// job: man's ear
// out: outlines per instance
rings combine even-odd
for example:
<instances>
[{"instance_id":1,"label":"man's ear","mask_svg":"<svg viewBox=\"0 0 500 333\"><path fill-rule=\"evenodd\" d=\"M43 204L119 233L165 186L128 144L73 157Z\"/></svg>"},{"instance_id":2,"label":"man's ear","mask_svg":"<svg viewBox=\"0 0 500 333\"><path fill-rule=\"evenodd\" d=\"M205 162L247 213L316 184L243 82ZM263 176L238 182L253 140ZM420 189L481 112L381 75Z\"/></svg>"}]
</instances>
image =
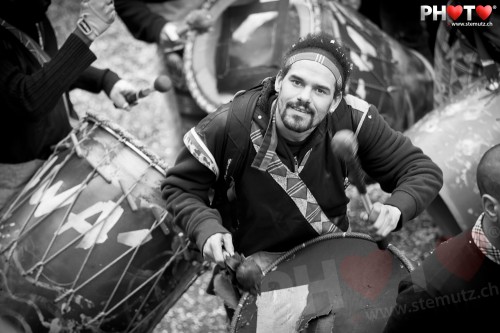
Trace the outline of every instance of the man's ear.
<instances>
[{"instance_id":1,"label":"man's ear","mask_svg":"<svg viewBox=\"0 0 500 333\"><path fill-rule=\"evenodd\" d=\"M338 106L342 99L342 93L339 93L333 100L329 109L330 112L334 112Z\"/></svg>"},{"instance_id":2,"label":"man's ear","mask_svg":"<svg viewBox=\"0 0 500 333\"><path fill-rule=\"evenodd\" d=\"M278 92L280 91L283 78L282 75L282 71L280 70L276 76L275 85L275 91Z\"/></svg>"},{"instance_id":3,"label":"man's ear","mask_svg":"<svg viewBox=\"0 0 500 333\"><path fill-rule=\"evenodd\" d=\"M499 217L500 209L499 203L497 199L496 199L492 196L488 194L483 194L481 200L482 198L482 202L483 210L488 216L491 220L497 221Z\"/></svg>"}]
</instances>

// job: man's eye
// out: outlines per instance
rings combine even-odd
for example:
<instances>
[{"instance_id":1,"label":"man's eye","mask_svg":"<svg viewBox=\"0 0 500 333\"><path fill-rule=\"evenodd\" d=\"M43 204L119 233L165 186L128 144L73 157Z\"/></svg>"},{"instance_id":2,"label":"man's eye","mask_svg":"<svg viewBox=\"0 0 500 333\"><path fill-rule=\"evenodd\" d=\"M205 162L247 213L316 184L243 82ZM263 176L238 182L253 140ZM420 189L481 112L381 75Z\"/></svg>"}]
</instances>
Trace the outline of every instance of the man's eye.
<instances>
[{"instance_id":1,"label":"man's eye","mask_svg":"<svg viewBox=\"0 0 500 333\"><path fill-rule=\"evenodd\" d=\"M301 84L302 83L298 80L291 80L292 84L296 86L300 86Z\"/></svg>"},{"instance_id":2,"label":"man's eye","mask_svg":"<svg viewBox=\"0 0 500 333\"><path fill-rule=\"evenodd\" d=\"M324 89L318 88L316 90L318 94L326 94L327 93Z\"/></svg>"}]
</instances>

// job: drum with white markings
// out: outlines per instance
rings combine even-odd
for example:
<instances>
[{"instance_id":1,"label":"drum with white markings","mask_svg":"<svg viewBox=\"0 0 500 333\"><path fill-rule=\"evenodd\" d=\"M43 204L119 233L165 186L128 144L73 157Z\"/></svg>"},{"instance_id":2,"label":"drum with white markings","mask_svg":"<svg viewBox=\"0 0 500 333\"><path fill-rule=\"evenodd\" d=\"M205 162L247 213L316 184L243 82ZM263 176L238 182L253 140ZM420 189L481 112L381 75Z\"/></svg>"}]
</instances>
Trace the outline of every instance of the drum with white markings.
<instances>
[{"instance_id":1,"label":"drum with white markings","mask_svg":"<svg viewBox=\"0 0 500 333\"><path fill-rule=\"evenodd\" d=\"M160 183L167 171L164 163L118 126L88 114L81 125L60 142L52 155L3 213L0 224L0 309L10 309L0 312L0 320L24 333L55 332L151 332L168 310L206 268L198 253L193 250L184 235L171 223L161 198Z\"/></svg>"},{"instance_id":2,"label":"drum with white markings","mask_svg":"<svg viewBox=\"0 0 500 333\"><path fill-rule=\"evenodd\" d=\"M381 332L396 300L398 283L413 267L412 263L391 243L387 250L379 250L375 242L367 234L349 232L328 234L320 236L281 255L263 271L264 275L261 286L261 294L255 297L246 292L241 298L232 320L231 332L274 332L329 332L374 333Z\"/></svg>"}]
</instances>

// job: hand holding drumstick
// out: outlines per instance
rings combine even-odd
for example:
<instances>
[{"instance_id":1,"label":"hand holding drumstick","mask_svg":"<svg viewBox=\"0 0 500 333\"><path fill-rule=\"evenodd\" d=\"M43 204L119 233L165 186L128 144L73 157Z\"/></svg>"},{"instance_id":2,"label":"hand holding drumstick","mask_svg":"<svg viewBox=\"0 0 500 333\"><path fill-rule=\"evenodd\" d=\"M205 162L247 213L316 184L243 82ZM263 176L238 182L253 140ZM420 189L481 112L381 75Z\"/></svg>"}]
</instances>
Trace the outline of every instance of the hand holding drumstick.
<instances>
[{"instance_id":1,"label":"hand holding drumstick","mask_svg":"<svg viewBox=\"0 0 500 333\"><path fill-rule=\"evenodd\" d=\"M390 232L396 228L402 212L397 208L393 206L387 205L377 202L373 205L367 194L366 185L364 177L364 173L360 165L357 154L358 146L356 138L353 132L349 130L340 130L334 136L332 142L332 149L346 164L352 180L360 195L365 210L368 216L367 220L372 223L368 226L368 233L375 236L379 249L386 249L390 241Z\"/></svg>"}]
</instances>

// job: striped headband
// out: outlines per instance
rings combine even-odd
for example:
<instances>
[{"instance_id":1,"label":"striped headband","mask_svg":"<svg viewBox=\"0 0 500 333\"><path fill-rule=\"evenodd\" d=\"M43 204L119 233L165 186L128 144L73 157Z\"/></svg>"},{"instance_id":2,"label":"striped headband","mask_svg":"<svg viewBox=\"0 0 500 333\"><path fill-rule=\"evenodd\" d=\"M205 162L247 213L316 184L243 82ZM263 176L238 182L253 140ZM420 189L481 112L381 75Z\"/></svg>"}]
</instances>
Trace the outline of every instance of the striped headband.
<instances>
[{"instance_id":1,"label":"striped headband","mask_svg":"<svg viewBox=\"0 0 500 333\"><path fill-rule=\"evenodd\" d=\"M337 60L329 53L322 50L318 48L307 48L299 50L297 53L291 55L286 61L285 66L289 66L298 61L303 60L308 60L317 62L321 64L330 70L334 76L336 80L337 89L341 89L343 80L341 73L339 70L341 67Z\"/></svg>"}]
</instances>

